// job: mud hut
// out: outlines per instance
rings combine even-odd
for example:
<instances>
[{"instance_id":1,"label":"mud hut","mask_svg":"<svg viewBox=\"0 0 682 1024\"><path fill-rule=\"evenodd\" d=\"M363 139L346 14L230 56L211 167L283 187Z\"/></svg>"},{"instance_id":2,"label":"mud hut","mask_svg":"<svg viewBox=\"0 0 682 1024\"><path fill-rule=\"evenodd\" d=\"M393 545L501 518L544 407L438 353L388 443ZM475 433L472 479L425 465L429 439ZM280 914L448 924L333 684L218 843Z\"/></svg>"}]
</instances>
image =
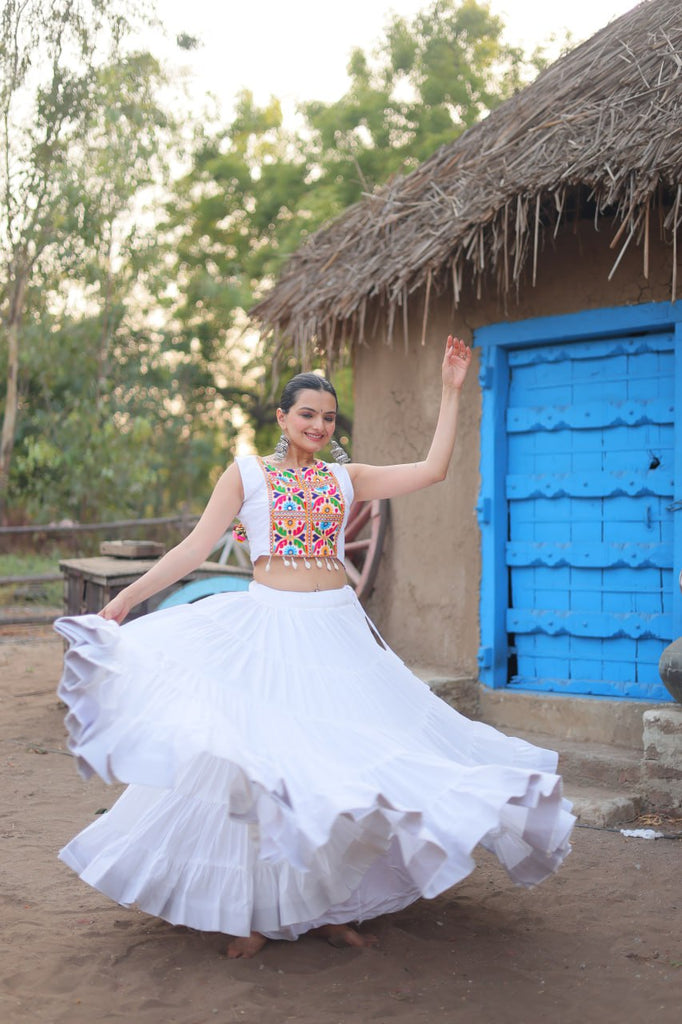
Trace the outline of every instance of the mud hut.
<instances>
[{"instance_id":1,"label":"mud hut","mask_svg":"<svg viewBox=\"0 0 682 1024\"><path fill-rule=\"evenodd\" d=\"M415 460L425 454L437 411L442 340L451 331L474 343L479 373L471 373L463 399L457 450L447 481L433 490L392 502L391 527L369 609L392 647L430 677L481 681L484 689L653 702L669 699L656 670L661 650L682 631L682 609L677 574L682 566L682 314L678 269L679 226L682 219L682 22L678 0L648 0L609 25L547 69L534 82L415 170L372 194L316 235L290 260L277 284L253 312L263 326L289 338L300 352L334 354L350 345L355 365L356 405L353 448L356 461Z\"/></svg>"}]
</instances>

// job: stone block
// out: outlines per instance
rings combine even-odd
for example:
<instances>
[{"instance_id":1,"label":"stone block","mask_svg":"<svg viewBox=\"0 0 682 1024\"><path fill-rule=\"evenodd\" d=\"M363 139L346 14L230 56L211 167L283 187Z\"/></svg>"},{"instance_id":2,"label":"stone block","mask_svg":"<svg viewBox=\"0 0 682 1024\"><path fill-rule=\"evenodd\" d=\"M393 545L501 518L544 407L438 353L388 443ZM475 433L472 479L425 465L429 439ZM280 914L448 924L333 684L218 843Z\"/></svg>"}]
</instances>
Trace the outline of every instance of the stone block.
<instances>
[{"instance_id":1,"label":"stone block","mask_svg":"<svg viewBox=\"0 0 682 1024\"><path fill-rule=\"evenodd\" d=\"M676 706L646 710L643 715L643 736L644 756L642 762L642 790L648 809L682 816L682 707Z\"/></svg>"}]
</instances>

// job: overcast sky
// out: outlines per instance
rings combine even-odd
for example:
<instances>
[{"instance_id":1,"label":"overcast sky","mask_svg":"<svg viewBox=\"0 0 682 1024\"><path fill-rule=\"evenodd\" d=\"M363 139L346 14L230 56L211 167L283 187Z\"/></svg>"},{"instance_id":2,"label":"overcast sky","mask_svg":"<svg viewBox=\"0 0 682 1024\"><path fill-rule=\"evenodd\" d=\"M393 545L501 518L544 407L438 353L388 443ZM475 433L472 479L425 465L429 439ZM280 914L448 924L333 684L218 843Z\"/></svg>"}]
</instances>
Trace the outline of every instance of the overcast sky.
<instances>
[{"instance_id":1,"label":"overcast sky","mask_svg":"<svg viewBox=\"0 0 682 1024\"><path fill-rule=\"evenodd\" d=\"M175 48L167 50L172 59L188 66L193 80L192 91L198 98L209 92L217 96L226 114L235 95L242 87L252 90L258 103L274 95L292 105L298 100L318 99L328 101L341 97L347 85L346 67L350 51L357 45L369 51L378 40L391 12L409 17L431 5L429 0L338 0L337 4L318 0L189 0L156 0L170 40L182 31L202 39L202 48L186 57ZM562 37L567 28L577 42L587 38L610 21L637 6L635 0L570 0L566 3L538 0L489 0L492 12L500 15L507 26L507 39L530 50L554 33Z\"/></svg>"}]
</instances>

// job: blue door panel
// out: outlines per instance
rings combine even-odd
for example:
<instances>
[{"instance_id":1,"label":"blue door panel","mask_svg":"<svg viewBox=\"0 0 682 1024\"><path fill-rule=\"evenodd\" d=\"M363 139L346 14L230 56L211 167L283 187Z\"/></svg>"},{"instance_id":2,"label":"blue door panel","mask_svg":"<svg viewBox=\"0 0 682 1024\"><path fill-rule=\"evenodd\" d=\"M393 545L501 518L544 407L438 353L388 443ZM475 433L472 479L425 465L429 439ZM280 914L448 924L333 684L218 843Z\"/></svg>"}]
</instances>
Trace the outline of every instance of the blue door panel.
<instances>
[{"instance_id":1,"label":"blue door panel","mask_svg":"<svg viewBox=\"0 0 682 1024\"><path fill-rule=\"evenodd\" d=\"M483 574L481 593L481 679L489 685L656 700L670 699L657 674L662 647L682 632L682 599L676 578L682 565L682 421L674 408L682 409L682 304L659 303L490 326L475 333L482 351L483 422L482 426L481 497L477 508L482 540Z\"/></svg>"},{"instance_id":2,"label":"blue door panel","mask_svg":"<svg viewBox=\"0 0 682 1024\"><path fill-rule=\"evenodd\" d=\"M618 337L602 337L610 333L607 324L603 323L599 332L586 330L587 341L571 341L571 359L576 367L575 380L592 379L603 366L603 360L615 355L618 361L613 363L625 378L628 359L632 354L670 352L670 329L663 329L653 333L619 333ZM540 335L534 330L525 331L522 325L514 325L519 331L520 347L508 349L508 364L510 368L533 364L539 340L542 345L544 363L565 361L565 341L545 344L541 337L548 338L552 327L539 327ZM558 318L552 326L563 333L563 326L557 320L564 319L566 335L570 334L567 318ZM679 320L679 312L669 307L667 311L671 324ZM490 335L496 331L489 327L485 333L487 344ZM595 345L600 345L601 352L595 352ZM584 360L588 361L581 370L580 363Z\"/></svg>"},{"instance_id":3,"label":"blue door panel","mask_svg":"<svg viewBox=\"0 0 682 1024\"><path fill-rule=\"evenodd\" d=\"M674 402L675 372L673 332L511 348L505 352L508 376L506 389L504 497L509 515L504 553L510 598L505 620L509 646L509 685L542 690L657 699L668 698L656 671L660 652L673 635L674 535L671 507L674 493L675 445Z\"/></svg>"},{"instance_id":4,"label":"blue door panel","mask_svg":"<svg viewBox=\"0 0 682 1024\"><path fill-rule=\"evenodd\" d=\"M593 569L584 569L573 567L571 575L571 600L574 607L582 609L587 613L600 611L602 605L602 583L601 574L595 573Z\"/></svg>"}]
</instances>

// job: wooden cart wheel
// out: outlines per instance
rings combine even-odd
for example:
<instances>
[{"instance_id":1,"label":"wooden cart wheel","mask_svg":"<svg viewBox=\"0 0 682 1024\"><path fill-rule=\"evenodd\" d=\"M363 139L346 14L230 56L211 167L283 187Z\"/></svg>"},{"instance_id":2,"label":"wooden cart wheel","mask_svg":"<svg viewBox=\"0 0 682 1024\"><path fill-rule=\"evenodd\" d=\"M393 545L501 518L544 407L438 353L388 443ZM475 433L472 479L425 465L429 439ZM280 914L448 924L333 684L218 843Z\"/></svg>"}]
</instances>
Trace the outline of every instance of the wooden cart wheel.
<instances>
[{"instance_id":1,"label":"wooden cart wheel","mask_svg":"<svg viewBox=\"0 0 682 1024\"><path fill-rule=\"evenodd\" d=\"M389 501L385 499L375 499L370 501L354 502L351 508L345 532L345 567L348 579L360 600L368 597L372 589L378 568L389 514Z\"/></svg>"}]
</instances>

